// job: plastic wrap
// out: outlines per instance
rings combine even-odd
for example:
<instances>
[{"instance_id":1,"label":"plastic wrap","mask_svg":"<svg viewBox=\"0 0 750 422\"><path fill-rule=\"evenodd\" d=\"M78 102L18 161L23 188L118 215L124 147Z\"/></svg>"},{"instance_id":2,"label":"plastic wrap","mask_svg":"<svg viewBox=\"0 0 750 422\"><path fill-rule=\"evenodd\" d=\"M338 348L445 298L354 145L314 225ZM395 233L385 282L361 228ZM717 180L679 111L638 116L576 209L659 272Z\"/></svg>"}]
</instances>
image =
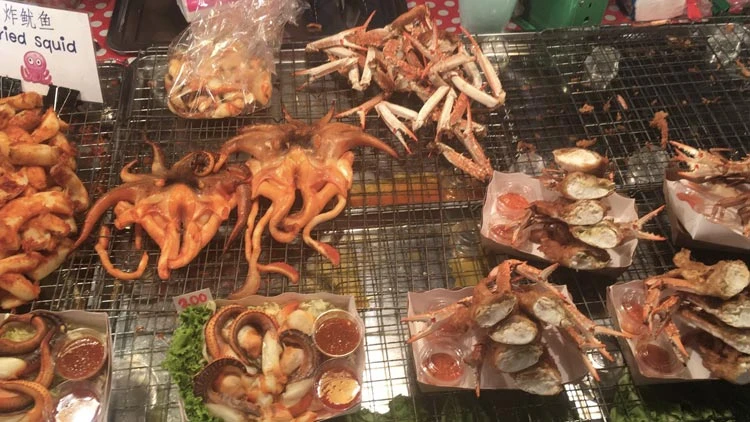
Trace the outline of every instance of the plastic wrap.
<instances>
[{"instance_id":1,"label":"plastic wrap","mask_svg":"<svg viewBox=\"0 0 750 422\"><path fill-rule=\"evenodd\" d=\"M174 40L169 49L169 64L165 82L170 110L181 117L192 118L221 118L250 113L268 104L272 94L271 76L274 71L275 55L280 47L284 25L297 17L307 5L299 0L238 0L231 2L225 2L199 12L200 16Z\"/></svg>"}]
</instances>

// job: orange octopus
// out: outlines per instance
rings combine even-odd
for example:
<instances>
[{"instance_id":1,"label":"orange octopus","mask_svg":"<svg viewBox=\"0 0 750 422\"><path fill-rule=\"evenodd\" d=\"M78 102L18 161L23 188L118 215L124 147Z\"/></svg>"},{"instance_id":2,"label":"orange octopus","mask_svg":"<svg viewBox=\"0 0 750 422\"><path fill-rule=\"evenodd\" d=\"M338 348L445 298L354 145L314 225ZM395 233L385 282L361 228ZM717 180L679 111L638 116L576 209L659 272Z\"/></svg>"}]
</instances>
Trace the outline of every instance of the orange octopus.
<instances>
[{"instance_id":1,"label":"orange octopus","mask_svg":"<svg viewBox=\"0 0 750 422\"><path fill-rule=\"evenodd\" d=\"M311 232L317 225L335 218L343 211L352 184L354 155L351 149L360 146L374 147L396 158L398 154L385 143L366 133L359 127L331 121L334 111L333 107L326 115L311 125L295 119L284 110L286 123L275 125L266 124L244 127L238 136L229 140L222 146L214 171L221 171L228 157L238 151L251 155L246 163L252 175L250 186L251 205L245 235L245 254L250 266L245 285L229 297L235 298L258 292L261 272L281 273L295 283L299 280L299 273L285 262L259 264L261 236L267 226L276 242L291 243L301 231L304 242L328 259L333 265L338 265L340 258L338 251L330 245L312 238ZM259 201L261 197L271 200L270 206L256 223L259 212ZM291 212L298 192L302 200L301 210ZM327 205L335 199L334 205L330 210L324 211Z\"/></svg>"},{"instance_id":2,"label":"orange octopus","mask_svg":"<svg viewBox=\"0 0 750 422\"><path fill-rule=\"evenodd\" d=\"M157 271L160 279L168 279L171 271L185 266L206 246L238 203L245 204L249 199L248 183L249 173L245 166L229 166L217 173L212 173L215 161L213 153L202 151L189 153L170 168L166 168L163 152L156 144L149 142L153 149L154 156L150 174L137 174L129 172L136 160L124 167L120 174L123 184L105 194L90 209L79 237L74 246L78 247L89 235L97 222L108 209L114 207L114 226L120 230L135 223L136 232L135 247L141 249L143 229L155 241L161 250L157 265ZM115 268L107 254L110 229L102 225L100 238L95 248L107 272L115 278L129 280L140 278L146 269L148 257L145 251L136 270L128 272ZM239 224L230 236L230 240L242 230ZM248 209L243 205L239 210L240 215Z\"/></svg>"}]
</instances>

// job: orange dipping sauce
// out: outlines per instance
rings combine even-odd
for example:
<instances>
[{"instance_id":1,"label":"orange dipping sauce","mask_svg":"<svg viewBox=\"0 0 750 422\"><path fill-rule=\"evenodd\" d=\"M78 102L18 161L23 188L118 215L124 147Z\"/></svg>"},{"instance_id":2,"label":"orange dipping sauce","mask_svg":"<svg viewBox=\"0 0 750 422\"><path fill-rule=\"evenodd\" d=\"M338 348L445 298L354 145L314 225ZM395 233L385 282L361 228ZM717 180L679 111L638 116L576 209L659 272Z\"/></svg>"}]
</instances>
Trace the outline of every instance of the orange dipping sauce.
<instances>
[{"instance_id":1,"label":"orange dipping sauce","mask_svg":"<svg viewBox=\"0 0 750 422\"><path fill-rule=\"evenodd\" d=\"M55 365L56 370L59 375L67 379L74 380L80 380L89 378L97 373L101 368L106 358L106 350L101 341L93 337L88 336L79 338L70 342L58 353Z\"/></svg>"},{"instance_id":2,"label":"orange dipping sauce","mask_svg":"<svg viewBox=\"0 0 750 422\"><path fill-rule=\"evenodd\" d=\"M360 340L359 330L354 322L348 319L338 317L334 317L326 320L321 323L314 335L315 342L320 349L325 353L332 356L341 356L346 355L352 352L359 346Z\"/></svg>"},{"instance_id":3,"label":"orange dipping sauce","mask_svg":"<svg viewBox=\"0 0 750 422\"><path fill-rule=\"evenodd\" d=\"M463 375L463 369L459 361L448 353L439 352L431 355L423 360L422 365L431 376L438 380L448 382L455 381Z\"/></svg>"}]
</instances>

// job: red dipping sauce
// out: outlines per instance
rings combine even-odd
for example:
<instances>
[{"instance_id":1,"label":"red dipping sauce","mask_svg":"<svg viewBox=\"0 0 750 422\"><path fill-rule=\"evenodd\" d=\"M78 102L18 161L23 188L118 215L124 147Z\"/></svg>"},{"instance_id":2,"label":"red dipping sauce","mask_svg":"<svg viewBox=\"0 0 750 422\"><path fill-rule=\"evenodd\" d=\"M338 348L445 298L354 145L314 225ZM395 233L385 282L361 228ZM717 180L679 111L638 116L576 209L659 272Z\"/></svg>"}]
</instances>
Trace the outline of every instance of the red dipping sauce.
<instances>
[{"instance_id":1,"label":"red dipping sauce","mask_svg":"<svg viewBox=\"0 0 750 422\"><path fill-rule=\"evenodd\" d=\"M322 322L314 334L314 340L319 349L326 354L332 356L341 356L346 355L352 352L359 346L360 340L360 334L356 323L349 319L338 317L333 317Z\"/></svg>"},{"instance_id":2,"label":"red dipping sauce","mask_svg":"<svg viewBox=\"0 0 750 422\"><path fill-rule=\"evenodd\" d=\"M55 365L56 372L64 378L72 380L80 380L89 378L99 372L103 365L106 358L106 350L101 341L93 337L87 336L76 339L65 345L63 349L58 353Z\"/></svg>"},{"instance_id":3,"label":"red dipping sauce","mask_svg":"<svg viewBox=\"0 0 750 422\"><path fill-rule=\"evenodd\" d=\"M447 382L451 382L455 381L462 376L463 370L460 362L453 356L447 353L439 352L431 355L424 359L422 363L423 368L433 377L438 380Z\"/></svg>"}]
</instances>

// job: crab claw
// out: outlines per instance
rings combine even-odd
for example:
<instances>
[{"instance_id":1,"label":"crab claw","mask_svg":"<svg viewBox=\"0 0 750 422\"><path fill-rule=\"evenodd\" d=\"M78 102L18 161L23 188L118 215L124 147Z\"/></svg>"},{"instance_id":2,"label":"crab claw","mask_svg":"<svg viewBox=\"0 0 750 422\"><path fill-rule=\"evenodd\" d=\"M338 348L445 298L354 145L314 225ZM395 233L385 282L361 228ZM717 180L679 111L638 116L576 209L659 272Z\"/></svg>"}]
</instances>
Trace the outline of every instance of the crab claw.
<instances>
[{"instance_id":1,"label":"crab claw","mask_svg":"<svg viewBox=\"0 0 750 422\"><path fill-rule=\"evenodd\" d=\"M638 239L641 239L655 241L663 241L667 239L663 236L648 232L642 231L641 229L645 223L652 219L660 212L666 207L663 205L658 208L650 212L641 218L636 222L634 231Z\"/></svg>"},{"instance_id":2,"label":"crab claw","mask_svg":"<svg viewBox=\"0 0 750 422\"><path fill-rule=\"evenodd\" d=\"M693 181L703 181L712 178L727 175L728 160L720 155L707 151L689 146L685 144L675 141L669 141L675 148L676 155L674 160L686 163L689 167L689 171L681 171L676 174Z\"/></svg>"}]
</instances>

